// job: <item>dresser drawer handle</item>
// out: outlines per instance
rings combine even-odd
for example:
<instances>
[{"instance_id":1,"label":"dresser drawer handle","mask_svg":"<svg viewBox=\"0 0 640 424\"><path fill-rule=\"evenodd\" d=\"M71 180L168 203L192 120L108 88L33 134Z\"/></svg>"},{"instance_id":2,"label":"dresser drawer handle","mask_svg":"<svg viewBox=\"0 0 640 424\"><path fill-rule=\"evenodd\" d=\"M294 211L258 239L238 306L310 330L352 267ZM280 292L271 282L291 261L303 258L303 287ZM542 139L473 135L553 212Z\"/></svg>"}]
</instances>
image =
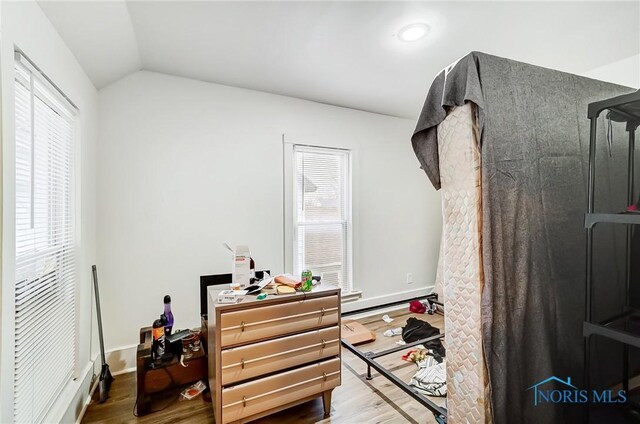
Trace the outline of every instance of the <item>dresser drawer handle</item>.
<instances>
[{"instance_id":1,"label":"dresser drawer handle","mask_svg":"<svg viewBox=\"0 0 640 424\"><path fill-rule=\"evenodd\" d=\"M332 343L339 343L339 339L334 339L328 340L323 339L320 343L316 343L309 345L307 345L296 348L267 355L246 360L242 359L237 363L232 363L222 366L222 370L224 370L236 367L239 365L241 366L257 362L266 361L280 356L289 355L299 352L315 348L317 347L326 348L326 345Z\"/></svg>"},{"instance_id":2,"label":"dresser drawer handle","mask_svg":"<svg viewBox=\"0 0 640 424\"><path fill-rule=\"evenodd\" d=\"M244 369L245 367L245 363L244 359L241 359L241 368Z\"/></svg>"},{"instance_id":3,"label":"dresser drawer handle","mask_svg":"<svg viewBox=\"0 0 640 424\"><path fill-rule=\"evenodd\" d=\"M314 381L318 381L322 379L326 381L329 376L340 375L340 371L339 371L328 372L330 373L323 372L323 376L314 377L310 379L292 384L288 386L282 387L269 391L261 393L248 399L244 397L240 400L222 406L222 409L231 408L242 403L244 407L248 401L255 400L277 393L284 391L293 389L300 386L308 384Z\"/></svg>"},{"instance_id":4,"label":"dresser drawer handle","mask_svg":"<svg viewBox=\"0 0 640 424\"><path fill-rule=\"evenodd\" d=\"M233 331L239 328L243 331L245 327L249 327L254 326L261 325L299 318L310 316L316 316L319 312L323 316L329 312L338 311L338 307L331 307L329 308L323 308L319 311L316 309L311 311L298 314L283 316L275 318L259 321L247 323L242 322L238 327L238 325L225 327L220 330L224 332L229 331Z\"/></svg>"}]
</instances>

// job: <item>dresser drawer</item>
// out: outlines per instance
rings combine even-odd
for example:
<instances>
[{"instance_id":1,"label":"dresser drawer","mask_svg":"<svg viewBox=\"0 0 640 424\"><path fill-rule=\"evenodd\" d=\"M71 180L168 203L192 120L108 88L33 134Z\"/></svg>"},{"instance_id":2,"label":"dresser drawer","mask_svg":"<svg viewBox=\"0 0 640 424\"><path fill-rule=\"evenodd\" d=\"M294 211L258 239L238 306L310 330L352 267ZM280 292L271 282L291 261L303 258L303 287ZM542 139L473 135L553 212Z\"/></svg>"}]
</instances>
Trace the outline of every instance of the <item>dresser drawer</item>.
<instances>
[{"instance_id":1,"label":"dresser drawer","mask_svg":"<svg viewBox=\"0 0 640 424\"><path fill-rule=\"evenodd\" d=\"M221 347L225 347L292 333L309 330L338 323L339 318L338 309L338 296L333 295L324 297L304 300L298 300L280 304L253 309L248 309L237 311L223 312L220 317L220 329Z\"/></svg>"},{"instance_id":2,"label":"dresser drawer","mask_svg":"<svg viewBox=\"0 0 640 424\"><path fill-rule=\"evenodd\" d=\"M222 379L221 384L225 385L250 378L330 357L340 355L339 326L317 330L234 348L226 349L221 352L221 373Z\"/></svg>"},{"instance_id":3,"label":"dresser drawer","mask_svg":"<svg viewBox=\"0 0 640 424\"><path fill-rule=\"evenodd\" d=\"M340 384L340 358L336 358L325 361L231 387L222 389L222 424L234 421L310 396L332 389Z\"/></svg>"}]
</instances>

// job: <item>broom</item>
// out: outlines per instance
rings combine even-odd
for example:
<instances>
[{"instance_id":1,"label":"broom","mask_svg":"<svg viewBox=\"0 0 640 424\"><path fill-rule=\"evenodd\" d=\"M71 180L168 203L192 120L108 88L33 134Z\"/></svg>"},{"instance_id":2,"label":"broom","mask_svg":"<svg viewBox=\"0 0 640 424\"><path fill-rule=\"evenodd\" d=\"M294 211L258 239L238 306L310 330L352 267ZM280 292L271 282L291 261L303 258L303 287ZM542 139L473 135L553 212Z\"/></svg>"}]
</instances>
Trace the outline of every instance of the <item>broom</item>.
<instances>
[{"instance_id":1,"label":"broom","mask_svg":"<svg viewBox=\"0 0 640 424\"><path fill-rule=\"evenodd\" d=\"M100 303L98 286L97 271L96 265L92 265L92 269L93 281L95 294L97 314L97 318L102 366L100 374L98 387L99 393L99 402L103 403L106 401L111 384L114 379L110 371L109 366L106 361L104 346L102 325Z\"/></svg>"}]
</instances>

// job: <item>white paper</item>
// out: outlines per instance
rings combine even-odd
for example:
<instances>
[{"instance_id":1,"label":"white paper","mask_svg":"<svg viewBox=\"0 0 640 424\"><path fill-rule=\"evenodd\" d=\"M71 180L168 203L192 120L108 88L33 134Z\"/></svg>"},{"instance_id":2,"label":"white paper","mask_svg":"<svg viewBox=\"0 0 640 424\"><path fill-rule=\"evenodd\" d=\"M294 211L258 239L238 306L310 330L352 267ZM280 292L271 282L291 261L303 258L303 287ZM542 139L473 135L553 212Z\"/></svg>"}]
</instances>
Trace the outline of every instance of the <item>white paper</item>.
<instances>
[{"instance_id":1,"label":"white paper","mask_svg":"<svg viewBox=\"0 0 640 424\"><path fill-rule=\"evenodd\" d=\"M383 336L390 337L397 336L402 334L402 328L400 327L396 328L387 330L383 333L385 335Z\"/></svg>"}]
</instances>

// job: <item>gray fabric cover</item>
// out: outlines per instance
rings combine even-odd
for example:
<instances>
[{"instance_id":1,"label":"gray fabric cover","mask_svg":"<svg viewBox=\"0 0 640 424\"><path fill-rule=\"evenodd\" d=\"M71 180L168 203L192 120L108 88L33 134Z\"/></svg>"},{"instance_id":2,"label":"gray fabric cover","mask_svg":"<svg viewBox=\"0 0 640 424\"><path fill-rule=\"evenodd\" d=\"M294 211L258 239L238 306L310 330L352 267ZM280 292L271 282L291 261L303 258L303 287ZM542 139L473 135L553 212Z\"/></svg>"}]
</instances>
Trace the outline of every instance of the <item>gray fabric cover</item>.
<instances>
[{"instance_id":1,"label":"gray fabric cover","mask_svg":"<svg viewBox=\"0 0 640 424\"><path fill-rule=\"evenodd\" d=\"M476 52L472 52L438 75L431 86L412 138L412 144L421 165L436 188L440 187L436 126L446 117L448 108L470 101L478 106L481 131L483 226L482 256L485 278L482 300L483 343L491 393L491 404L494 422L498 424L572 422L584 412L584 407L572 405L533 405L532 393L526 388L552 375L582 383L583 349L582 324L584 315L585 269L585 233L583 222L586 205L586 179L588 162L589 122L586 117L587 103L634 91L628 88ZM623 302L624 284L624 229L620 226L601 226L595 229L595 316L601 319L619 312ZM602 118L598 130L598 145L596 210L619 211L625 208L627 135L624 125L614 123L614 151L612 159L608 157ZM616 343L598 339L591 375L597 385L619 380L621 349Z\"/></svg>"}]
</instances>

